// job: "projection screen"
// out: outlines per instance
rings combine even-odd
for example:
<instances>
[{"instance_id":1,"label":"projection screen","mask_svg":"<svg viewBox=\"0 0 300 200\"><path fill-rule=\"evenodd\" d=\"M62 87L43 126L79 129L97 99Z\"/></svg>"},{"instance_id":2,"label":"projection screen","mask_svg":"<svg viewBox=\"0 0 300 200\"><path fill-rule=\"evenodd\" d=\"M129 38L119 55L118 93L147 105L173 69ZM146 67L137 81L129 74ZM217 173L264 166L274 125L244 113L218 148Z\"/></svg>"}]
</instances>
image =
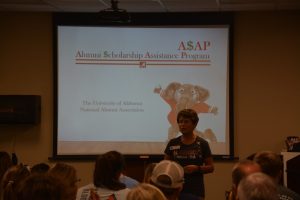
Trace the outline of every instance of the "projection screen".
<instances>
[{"instance_id":1,"label":"projection screen","mask_svg":"<svg viewBox=\"0 0 300 200\"><path fill-rule=\"evenodd\" d=\"M94 155L103 153L110 150L117 150L126 155L162 155L169 139L179 136L176 120L176 113L183 108L191 108L197 111L200 120L195 132L209 142L213 155L230 156L230 122L229 53L229 26L225 25L199 26L145 26L141 27L131 26L118 27L114 26L81 26L57 25L57 36L56 103L55 152L56 156L73 155Z\"/></svg>"}]
</instances>

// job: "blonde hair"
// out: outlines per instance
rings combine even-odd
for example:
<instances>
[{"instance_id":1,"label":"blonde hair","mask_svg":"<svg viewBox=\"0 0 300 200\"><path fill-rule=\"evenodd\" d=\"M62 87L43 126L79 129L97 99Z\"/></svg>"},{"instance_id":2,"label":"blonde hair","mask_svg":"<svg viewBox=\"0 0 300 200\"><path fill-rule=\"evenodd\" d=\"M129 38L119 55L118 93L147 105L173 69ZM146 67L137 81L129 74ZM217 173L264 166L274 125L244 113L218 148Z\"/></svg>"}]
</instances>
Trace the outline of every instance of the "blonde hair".
<instances>
[{"instance_id":1,"label":"blonde hair","mask_svg":"<svg viewBox=\"0 0 300 200\"><path fill-rule=\"evenodd\" d=\"M127 196L126 200L167 200L167 199L162 192L158 188L153 185L146 183L142 183L130 190Z\"/></svg>"}]
</instances>

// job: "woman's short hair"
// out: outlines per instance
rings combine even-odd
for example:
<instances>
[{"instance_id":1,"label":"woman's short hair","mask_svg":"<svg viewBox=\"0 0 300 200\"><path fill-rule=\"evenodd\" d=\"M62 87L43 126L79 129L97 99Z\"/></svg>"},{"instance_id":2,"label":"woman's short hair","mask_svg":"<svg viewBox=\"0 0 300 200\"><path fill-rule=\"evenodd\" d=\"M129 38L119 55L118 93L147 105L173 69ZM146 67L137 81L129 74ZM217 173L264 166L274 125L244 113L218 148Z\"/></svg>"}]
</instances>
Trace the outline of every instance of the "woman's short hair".
<instances>
[{"instance_id":1,"label":"woman's short hair","mask_svg":"<svg viewBox=\"0 0 300 200\"><path fill-rule=\"evenodd\" d=\"M190 119L196 126L199 120L199 118L197 112L192 109L184 109L180 111L177 115L177 123L178 123L180 118Z\"/></svg>"},{"instance_id":2,"label":"woman's short hair","mask_svg":"<svg viewBox=\"0 0 300 200\"><path fill-rule=\"evenodd\" d=\"M130 190L127 196L126 200L167 200L163 193L160 190L160 189L153 185L146 183L141 183L136 187Z\"/></svg>"}]
</instances>

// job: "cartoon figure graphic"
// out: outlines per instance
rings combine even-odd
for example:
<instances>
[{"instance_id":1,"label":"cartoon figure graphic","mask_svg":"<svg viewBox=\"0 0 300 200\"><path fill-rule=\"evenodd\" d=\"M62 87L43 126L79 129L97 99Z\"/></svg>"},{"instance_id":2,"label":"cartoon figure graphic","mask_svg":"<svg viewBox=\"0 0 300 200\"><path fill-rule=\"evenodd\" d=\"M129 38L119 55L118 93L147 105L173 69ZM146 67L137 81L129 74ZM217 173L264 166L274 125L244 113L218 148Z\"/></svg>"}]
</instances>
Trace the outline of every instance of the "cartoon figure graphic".
<instances>
[{"instance_id":1,"label":"cartoon figure graphic","mask_svg":"<svg viewBox=\"0 0 300 200\"><path fill-rule=\"evenodd\" d=\"M177 118L177 114L180 110L189 108L194 110L198 113L211 113L216 115L218 111L218 107L211 106L205 103L209 96L209 91L206 89L200 86L189 84L183 84L176 82L172 82L164 89L162 89L161 86L154 88L154 93L157 93L170 105L171 109L167 117L169 122L171 126L169 127L168 134L168 140L174 138L178 135L179 131L176 116ZM207 129L203 132L195 129L197 135L211 142L216 142L217 140L215 135L211 129Z\"/></svg>"}]
</instances>

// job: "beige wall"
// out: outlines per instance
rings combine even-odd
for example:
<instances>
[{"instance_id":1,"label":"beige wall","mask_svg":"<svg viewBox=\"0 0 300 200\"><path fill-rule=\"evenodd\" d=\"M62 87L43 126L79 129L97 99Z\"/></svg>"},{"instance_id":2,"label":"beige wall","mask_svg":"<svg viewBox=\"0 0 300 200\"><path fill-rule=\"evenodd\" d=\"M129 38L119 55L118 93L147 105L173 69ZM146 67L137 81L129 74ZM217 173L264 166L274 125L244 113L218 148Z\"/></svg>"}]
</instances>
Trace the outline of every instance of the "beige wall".
<instances>
[{"instance_id":1,"label":"beige wall","mask_svg":"<svg viewBox=\"0 0 300 200\"><path fill-rule=\"evenodd\" d=\"M262 150L272 150L278 152L285 148L284 140L287 135L300 135L300 23L300 12L281 12L240 12L235 14L234 37L234 107L235 154L238 157L243 158L254 152ZM21 162L31 165L40 162L47 162L52 153L53 92L52 29L52 19L50 13L24 13L0 12L0 94L36 94L42 96L42 123L37 126L0 126L0 149L10 152L15 151ZM219 200L224 199L224 191L230 188L232 162L218 160L215 164L217 170L212 174L206 175L205 179L207 192L207 200ZM91 162L75 161L70 163L75 166L82 181L81 185L88 183L91 179L93 166ZM143 169L143 164L130 163L129 174L135 177L139 177ZM137 170L140 174L134 174Z\"/></svg>"}]
</instances>

